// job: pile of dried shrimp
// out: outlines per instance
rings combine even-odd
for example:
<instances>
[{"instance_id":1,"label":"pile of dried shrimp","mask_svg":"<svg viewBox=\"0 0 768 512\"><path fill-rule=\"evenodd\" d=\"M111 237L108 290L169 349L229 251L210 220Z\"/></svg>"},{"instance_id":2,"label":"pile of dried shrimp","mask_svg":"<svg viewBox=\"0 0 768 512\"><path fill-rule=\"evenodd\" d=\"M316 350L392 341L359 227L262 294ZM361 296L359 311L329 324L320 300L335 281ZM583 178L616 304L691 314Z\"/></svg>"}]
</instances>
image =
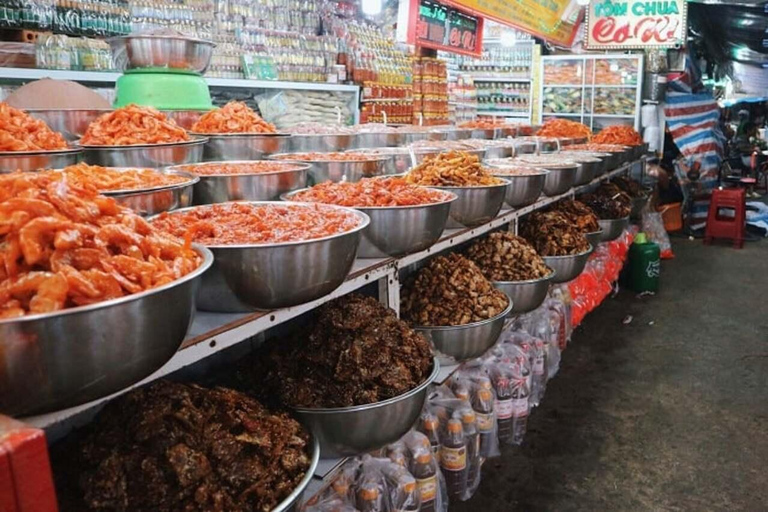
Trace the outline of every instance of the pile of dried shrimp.
<instances>
[{"instance_id":1,"label":"pile of dried shrimp","mask_svg":"<svg viewBox=\"0 0 768 512\"><path fill-rule=\"evenodd\" d=\"M122 146L144 144L157 144L189 141L190 138L186 131L155 108L139 106L132 104L102 115L91 123L81 139L81 144L88 146Z\"/></svg>"},{"instance_id":2,"label":"pile of dried shrimp","mask_svg":"<svg viewBox=\"0 0 768 512\"><path fill-rule=\"evenodd\" d=\"M258 133L276 133L276 127L263 119L252 109L242 102L236 101L231 101L223 107L211 110L198 119L192 127L192 132L206 134Z\"/></svg>"},{"instance_id":3,"label":"pile of dried shrimp","mask_svg":"<svg viewBox=\"0 0 768 512\"><path fill-rule=\"evenodd\" d=\"M43 121L35 119L23 111L12 107L4 102L0 102L0 151L4 152L17 151L37 151L60 150L67 149L67 143L60 133L55 132L48 127Z\"/></svg>"}]
</instances>

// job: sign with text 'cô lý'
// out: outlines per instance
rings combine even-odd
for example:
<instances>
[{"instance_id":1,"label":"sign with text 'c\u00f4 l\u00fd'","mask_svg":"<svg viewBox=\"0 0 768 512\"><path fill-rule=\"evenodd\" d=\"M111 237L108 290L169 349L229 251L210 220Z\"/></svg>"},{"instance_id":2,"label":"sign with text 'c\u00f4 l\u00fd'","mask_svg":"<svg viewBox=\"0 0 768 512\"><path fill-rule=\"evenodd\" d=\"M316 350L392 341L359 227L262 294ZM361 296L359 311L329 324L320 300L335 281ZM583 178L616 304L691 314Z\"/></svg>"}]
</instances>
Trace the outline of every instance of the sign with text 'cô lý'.
<instances>
[{"instance_id":1,"label":"sign with text 'c\u00f4 l\u00fd'","mask_svg":"<svg viewBox=\"0 0 768 512\"><path fill-rule=\"evenodd\" d=\"M587 11L587 25L586 46L590 49L625 49L670 48L684 45L687 31L687 5L685 0L650 0L606 1L592 0Z\"/></svg>"}]
</instances>

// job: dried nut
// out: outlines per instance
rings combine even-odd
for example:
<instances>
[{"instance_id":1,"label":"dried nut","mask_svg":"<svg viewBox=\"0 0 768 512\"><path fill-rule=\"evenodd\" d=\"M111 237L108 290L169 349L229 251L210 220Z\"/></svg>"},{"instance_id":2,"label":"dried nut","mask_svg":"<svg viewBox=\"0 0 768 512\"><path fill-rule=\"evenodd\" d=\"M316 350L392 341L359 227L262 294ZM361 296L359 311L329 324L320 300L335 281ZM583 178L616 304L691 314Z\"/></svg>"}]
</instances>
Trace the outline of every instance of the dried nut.
<instances>
[{"instance_id":1,"label":"dried nut","mask_svg":"<svg viewBox=\"0 0 768 512\"><path fill-rule=\"evenodd\" d=\"M547 267L543 260L537 253L534 247L523 238L508 232L494 232L487 237L476 242L467 250L467 257L475 262L488 280L495 281L523 281L543 278L551 273L551 269Z\"/></svg>"}]
</instances>

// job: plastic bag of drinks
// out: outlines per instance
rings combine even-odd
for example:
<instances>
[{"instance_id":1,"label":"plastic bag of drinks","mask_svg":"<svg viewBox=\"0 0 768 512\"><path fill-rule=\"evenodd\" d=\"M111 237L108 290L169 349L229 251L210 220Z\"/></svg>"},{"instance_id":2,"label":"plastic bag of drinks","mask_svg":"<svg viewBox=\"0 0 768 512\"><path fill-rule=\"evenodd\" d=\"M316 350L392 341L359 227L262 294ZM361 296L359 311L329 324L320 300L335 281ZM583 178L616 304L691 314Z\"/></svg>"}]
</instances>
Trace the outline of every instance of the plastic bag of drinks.
<instances>
[{"instance_id":1,"label":"plastic bag of drinks","mask_svg":"<svg viewBox=\"0 0 768 512\"><path fill-rule=\"evenodd\" d=\"M479 445L478 449L481 460L480 465L489 458L501 456L498 438L498 425L494 407L495 399L495 394L488 371L482 360L476 360L466 364L454 373L451 379L451 387L457 397L466 396L475 414Z\"/></svg>"},{"instance_id":2,"label":"plastic bag of drinks","mask_svg":"<svg viewBox=\"0 0 768 512\"><path fill-rule=\"evenodd\" d=\"M529 334L543 343L543 352L546 370L545 375L546 380L551 379L558 372L561 358L559 343L560 321L561 319L559 314L548 307L547 302L561 303L548 298L543 305L535 310L526 314L518 316L514 323L514 327Z\"/></svg>"},{"instance_id":3,"label":"plastic bag of drinks","mask_svg":"<svg viewBox=\"0 0 768 512\"><path fill-rule=\"evenodd\" d=\"M529 401L532 407L538 406L546 388L547 375L546 364L546 355L543 342L539 339L532 336L513 323L503 332L500 345L502 350L507 353L509 358L513 360L520 359L529 361L530 367L530 378L528 383Z\"/></svg>"},{"instance_id":4,"label":"plastic bag of drinks","mask_svg":"<svg viewBox=\"0 0 768 512\"><path fill-rule=\"evenodd\" d=\"M416 480L420 495L420 512L446 512L448 508L448 500L446 482L439 466L439 460L435 455L432 444L425 434L412 430L401 439L405 446L409 470Z\"/></svg>"}]
</instances>

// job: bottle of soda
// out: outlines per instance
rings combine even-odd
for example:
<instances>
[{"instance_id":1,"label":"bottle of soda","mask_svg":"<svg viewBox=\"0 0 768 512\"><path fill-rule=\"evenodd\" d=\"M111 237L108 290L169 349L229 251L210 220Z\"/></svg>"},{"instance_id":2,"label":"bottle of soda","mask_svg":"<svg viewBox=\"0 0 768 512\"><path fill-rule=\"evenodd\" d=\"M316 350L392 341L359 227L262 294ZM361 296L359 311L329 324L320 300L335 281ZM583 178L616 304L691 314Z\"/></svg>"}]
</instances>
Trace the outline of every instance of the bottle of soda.
<instances>
[{"instance_id":1,"label":"bottle of soda","mask_svg":"<svg viewBox=\"0 0 768 512\"><path fill-rule=\"evenodd\" d=\"M511 381L511 415L512 433L511 442L516 445L522 444L525 435L527 431L527 421L530 410L530 402L529 404L530 391L527 386L526 379L521 376L519 376Z\"/></svg>"},{"instance_id":2,"label":"bottle of soda","mask_svg":"<svg viewBox=\"0 0 768 512\"><path fill-rule=\"evenodd\" d=\"M441 467L446 483L449 500L460 500L465 494L467 485L467 451L461 419L451 418L447 424L446 431L441 444Z\"/></svg>"},{"instance_id":3,"label":"bottle of soda","mask_svg":"<svg viewBox=\"0 0 768 512\"><path fill-rule=\"evenodd\" d=\"M496 398L494 404L494 408L498 424L498 437L501 442L511 442L513 435L512 414L513 402L512 389L509 377L501 371L496 371L493 380L493 384L496 394Z\"/></svg>"},{"instance_id":4,"label":"bottle of soda","mask_svg":"<svg viewBox=\"0 0 768 512\"><path fill-rule=\"evenodd\" d=\"M470 406L461 411L461 418L467 449L467 459L468 473L467 480L469 489L474 485L479 474L481 464L480 455L479 435L476 424L476 415Z\"/></svg>"},{"instance_id":5,"label":"bottle of soda","mask_svg":"<svg viewBox=\"0 0 768 512\"><path fill-rule=\"evenodd\" d=\"M420 496L421 503L420 512L435 512L438 489L437 468L431 450L425 449L423 450L418 450L414 455L411 471L416 481Z\"/></svg>"},{"instance_id":6,"label":"bottle of soda","mask_svg":"<svg viewBox=\"0 0 768 512\"><path fill-rule=\"evenodd\" d=\"M483 458L489 458L493 446L494 408L493 397L490 380L486 377L482 377L483 381L479 382L473 398L472 405L475 412L479 441L479 455Z\"/></svg>"}]
</instances>

